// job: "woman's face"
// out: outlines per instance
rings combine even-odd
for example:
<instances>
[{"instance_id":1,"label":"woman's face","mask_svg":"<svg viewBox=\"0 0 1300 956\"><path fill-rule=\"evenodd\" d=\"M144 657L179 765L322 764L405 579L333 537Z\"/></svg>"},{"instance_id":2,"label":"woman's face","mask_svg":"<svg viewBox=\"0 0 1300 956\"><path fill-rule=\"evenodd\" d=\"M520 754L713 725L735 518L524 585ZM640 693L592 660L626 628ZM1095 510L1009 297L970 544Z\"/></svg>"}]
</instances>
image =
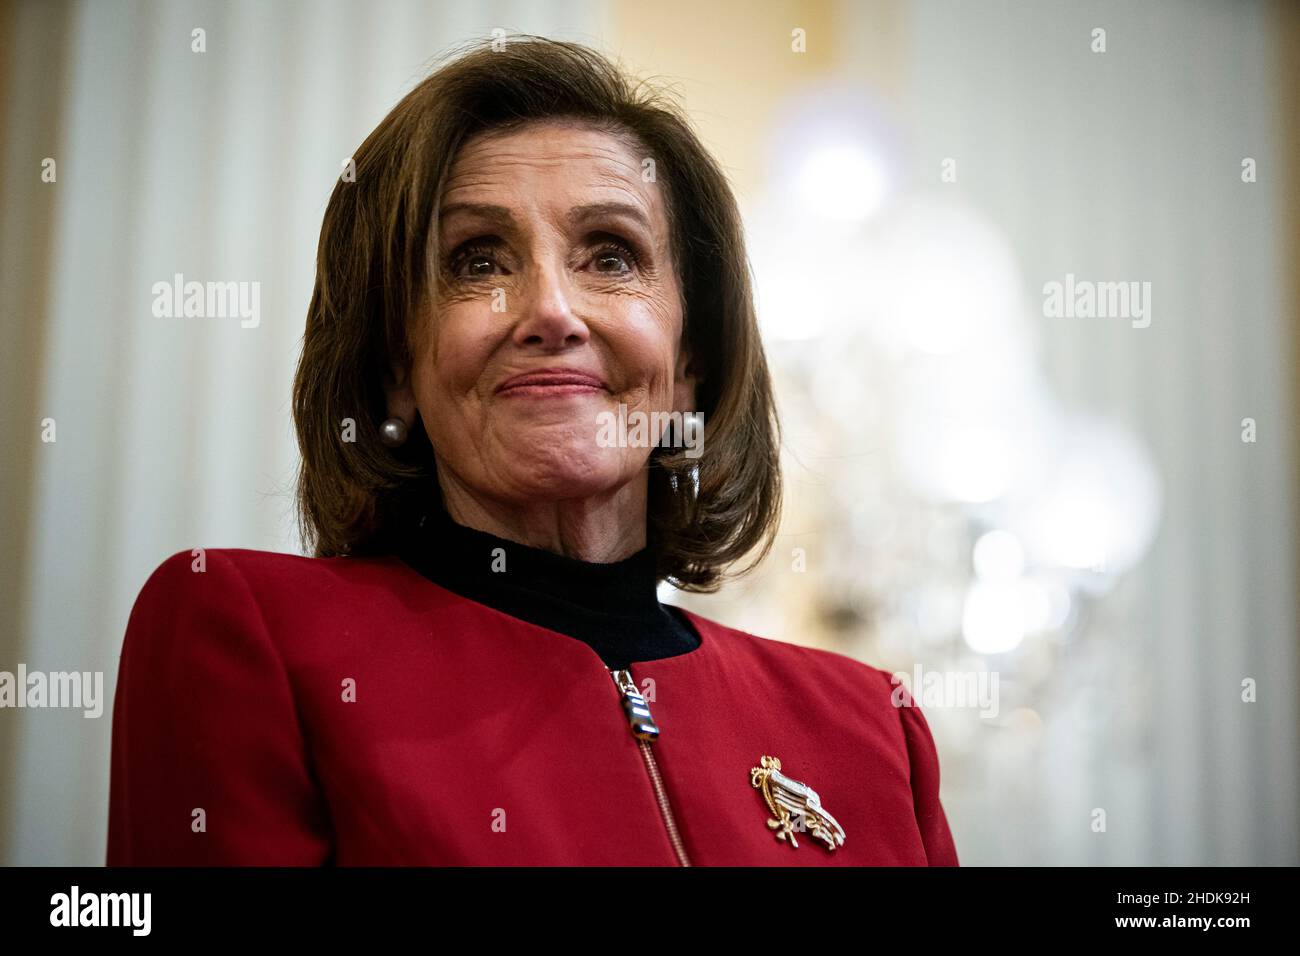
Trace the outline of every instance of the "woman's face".
<instances>
[{"instance_id":1,"label":"woman's face","mask_svg":"<svg viewBox=\"0 0 1300 956\"><path fill-rule=\"evenodd\" d=\"M438 292L416 345L409 380L390 393L390 412L419 412L438 459L439 479L444 491L517 504L605 495L644 478L650 447L608 447L599 437L604 412L618 422L621 403L631 424L639 413L693 410L695 390L681 343L683 314L664 201L657 183L643 180L641 155L610 134L547 121L470 139L457 155L443 194L438 225ZM557 374L510 388L512 379L540 371Z\"/></svg>"}]
</instances>

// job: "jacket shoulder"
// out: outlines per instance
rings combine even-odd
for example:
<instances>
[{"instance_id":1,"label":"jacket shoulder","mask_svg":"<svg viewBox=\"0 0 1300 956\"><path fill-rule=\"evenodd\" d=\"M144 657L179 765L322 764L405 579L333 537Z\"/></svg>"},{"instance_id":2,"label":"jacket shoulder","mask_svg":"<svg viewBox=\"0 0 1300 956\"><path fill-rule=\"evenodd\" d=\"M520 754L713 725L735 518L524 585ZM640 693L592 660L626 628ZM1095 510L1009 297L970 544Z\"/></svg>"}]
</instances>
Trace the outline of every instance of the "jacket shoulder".
<instances>
[{"instance_id":1,"label":"jacket shoulder","mask_svg":"<svg viewBox=\"0 0 1300 956\"><path fill-rule=\"evenodd\" d=\"M242 548L195 548L174 552L158 564L150 577L161 575L165 577L184 571L192 573L203 572L213 568L226 573L234 572L261 577L331 573L350 568L361 568L383 563L385 558L342 557L318 558L291 553Z\"/></svg>"},{"instance_id":2,"label":"jacket shoulder","mask_svg":"<svg viewBox=\"0 0 1300 956\"><path fill-rule=\"evenodd\" d=\"M217 598L243 597L256 598L294 593L297 589L333 589L351 582L361 584L369 580L381 580L391 576L396 559L384 557L342 557L318 558L289 553L242 548L195 548L176 552L164 559L151 573L140 591L137 604L194 599L205 594Z\"/></svg>"},{"instance_id":3,"label":"jacket shoulder","mask_svg":"<svg viewBox=\"0 0 1300 956\"><path fill-rule=\"evenodd\" d=\"M108 865L246 864L257 860L316 865L327 855L327 820L313 783L296 705L293 679L255 590L259 559L281 568L292 555L249 554L225 549L195 549L169 555L149 576L132 608L120 654L113 709ZM195 838L189 819L197 806L220 822L206 839Z\"/></svg>"},{"instance_id":4,"label":"jacket shoulder","mask_svg":"<svg viewBox=\"0 0 1300 956\"><path fill-rule=\"evenodd\" d=\"M878 687L882 684L892 690L897 683L890 673L844 653L755 634L688 611L697 624L701 622L732 651L749 654L767 662L776 667L795 667L818 674L837 675Z\"/></svg>"},{"instance_id":5,"label":"jacket shoulder","mask_svg":"<svg viewBox=\"0 0 1300 956\"><path fill-rule=\"evenodd\" d=\"M158 564L145 581L132 606L123 647L123 656L145 655L152 660L164 646L171 652L197 647L198 638L229 630L217 624L228 625L238 619L244 631L259 631L260 618L246 563L237 549L194 549L174 552Z\"/></svg>"}]
</instances>

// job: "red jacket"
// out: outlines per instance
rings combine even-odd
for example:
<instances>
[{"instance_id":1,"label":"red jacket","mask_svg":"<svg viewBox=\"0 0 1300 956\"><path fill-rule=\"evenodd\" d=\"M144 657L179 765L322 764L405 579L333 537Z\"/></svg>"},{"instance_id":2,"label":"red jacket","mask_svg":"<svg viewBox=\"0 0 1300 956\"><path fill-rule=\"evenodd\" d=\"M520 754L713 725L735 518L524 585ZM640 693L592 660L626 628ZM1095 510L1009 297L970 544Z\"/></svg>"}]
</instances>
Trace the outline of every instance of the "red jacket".
<instances>
[{"instance_id":1,"label":"red jacket","mask_svg":"<svg viewBox=\"0 0 1300 956\"><path fill-rule=\"evenodd\" d=\"M957 856L939 796L939 765L930 732L919 708L893 706L889 674L839 654L760 638L687 612L703 643L689 654L630 666L661 735L643 746L632 734L619 686L588 644L467 600L429 581L395 558L313 558L240 549L207 550L202 573L188 551L171 556L151 575L132 610L121 657L113 708L108 865L390 865L957 865ZM845 837L833 851L810 830L780 841L757 768L765 755L781 760L781 773L812 788Z\"/></svg>"}]
</instances>

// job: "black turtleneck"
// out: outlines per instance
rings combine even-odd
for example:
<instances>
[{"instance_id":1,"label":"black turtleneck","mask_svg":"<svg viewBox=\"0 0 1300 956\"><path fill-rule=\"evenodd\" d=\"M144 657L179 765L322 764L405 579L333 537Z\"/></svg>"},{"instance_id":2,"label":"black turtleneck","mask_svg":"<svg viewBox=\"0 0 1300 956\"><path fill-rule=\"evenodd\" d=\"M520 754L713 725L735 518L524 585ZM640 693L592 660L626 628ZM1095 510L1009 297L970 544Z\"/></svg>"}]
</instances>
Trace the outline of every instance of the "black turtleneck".
<instances>
[{"instance_id":1,"label":"black turtleneck","mask_svg":"<svg viewBox=\"0 0 1300 956\"><path fill-rule=\"evenodd\" d=\"M430 509L414 531L398 547L398 556L420 574L451 591L509 615L586 642L610 668L625 668L631 663L678 656L699 647L699 636L678 608L658 602L654 555L650 546L620 561L609 563L586 562L534 548L456 523L439 503Z\"/></svg>"}]
</instances>

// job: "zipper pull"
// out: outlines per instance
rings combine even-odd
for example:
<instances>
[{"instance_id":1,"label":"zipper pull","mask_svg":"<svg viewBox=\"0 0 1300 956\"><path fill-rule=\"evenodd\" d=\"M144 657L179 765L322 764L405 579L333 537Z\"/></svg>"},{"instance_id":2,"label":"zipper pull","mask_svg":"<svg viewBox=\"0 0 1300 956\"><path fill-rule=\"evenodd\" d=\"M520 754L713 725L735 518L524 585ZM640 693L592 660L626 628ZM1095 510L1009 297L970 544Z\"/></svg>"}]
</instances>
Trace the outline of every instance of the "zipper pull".
<instances>
[{"instance_id":1,"label":"zipper pull","mask_svg":"<svg viewBox=\"0 0 1300 956\"><path fill-rule=\"evenodd\" d=\"M629 721L632 734L639 740L651 741L657 738L660 732L644 697L639 691L629 669L608 669L622 695L622 704Z\"/></svg>"}]
</instances>

